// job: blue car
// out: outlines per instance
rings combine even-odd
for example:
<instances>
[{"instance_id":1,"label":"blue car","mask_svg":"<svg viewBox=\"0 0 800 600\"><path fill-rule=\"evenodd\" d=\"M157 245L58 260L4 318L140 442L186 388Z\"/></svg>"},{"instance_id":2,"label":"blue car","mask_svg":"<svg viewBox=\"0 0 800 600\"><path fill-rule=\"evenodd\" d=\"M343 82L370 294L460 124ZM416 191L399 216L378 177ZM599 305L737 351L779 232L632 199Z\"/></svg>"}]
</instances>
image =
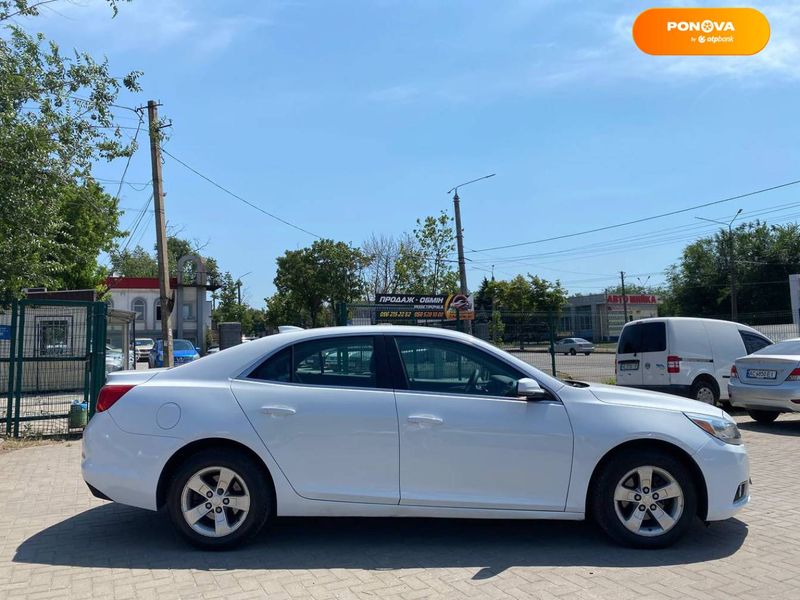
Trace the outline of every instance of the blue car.
<instances>
[{"instance_id":1,"label":"blue car","mask_svg":"<svg viewBox=\"0 0 800 600\"><path fill-rule=\"evenodd\" d=\"M194 361L200 357L197 348L190 341L183 339L173 339L173 346L174 366ZM150 368L158 368L163 367L163 343L160 339L155 342L153 347L150 351L148 360Z\"/></svg>"}]
</instances>

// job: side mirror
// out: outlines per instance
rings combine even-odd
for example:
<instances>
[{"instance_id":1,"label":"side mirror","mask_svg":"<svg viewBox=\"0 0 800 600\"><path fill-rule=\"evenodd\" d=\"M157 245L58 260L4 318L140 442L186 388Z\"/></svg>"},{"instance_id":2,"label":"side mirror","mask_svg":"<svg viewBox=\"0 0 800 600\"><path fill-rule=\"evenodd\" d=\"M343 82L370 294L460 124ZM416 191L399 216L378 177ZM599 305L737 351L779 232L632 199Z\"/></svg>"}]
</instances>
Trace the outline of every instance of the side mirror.
<instances>
[{"instance_id":1,"label":"side mirror","mask_svg":"<svg viewBox=\"0 0 800 600\"><path fill-rule=\"evenodd\" d=\"M527 378L523 378L517 381L517 396L529 400L536 400L541 399L547 396L547 391L542 388L535 379Z\"/></svg>"}]
</instances>

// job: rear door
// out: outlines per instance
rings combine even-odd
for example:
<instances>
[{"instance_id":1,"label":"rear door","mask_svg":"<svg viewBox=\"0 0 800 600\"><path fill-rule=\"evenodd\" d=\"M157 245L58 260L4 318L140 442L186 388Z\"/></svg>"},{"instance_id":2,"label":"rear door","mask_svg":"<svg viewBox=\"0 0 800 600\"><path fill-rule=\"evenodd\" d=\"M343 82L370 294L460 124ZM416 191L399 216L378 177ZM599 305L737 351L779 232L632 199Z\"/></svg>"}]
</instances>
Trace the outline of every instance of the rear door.
<instances>
[{"instance_id":1,"label":"rear door","mask_svg":"<svg viewBox=\"0 0 800 600\"><path fill-rule=\"evenodd\" d=\"M389 504L399 503L399 437L395 400L384 352L384 336L327 336L317 339L298 343L274 354L244 377L233 381L232 390L252 424L296 492L307 499Z\"/></svg>"},{"instance_id":2,"label":"rear door","mask_svg":"<svg viewBox=\"0 0 800 600\"><path fill-rule=\"evenodd\" d=\"M669 384L669 378L667 370L667 332L666 323L662 321L653 322L632 322L626 325L623 329L618 346L617 363L617 381L618 385L637 386L665 386Z\"/></svg>"}]
</instances>

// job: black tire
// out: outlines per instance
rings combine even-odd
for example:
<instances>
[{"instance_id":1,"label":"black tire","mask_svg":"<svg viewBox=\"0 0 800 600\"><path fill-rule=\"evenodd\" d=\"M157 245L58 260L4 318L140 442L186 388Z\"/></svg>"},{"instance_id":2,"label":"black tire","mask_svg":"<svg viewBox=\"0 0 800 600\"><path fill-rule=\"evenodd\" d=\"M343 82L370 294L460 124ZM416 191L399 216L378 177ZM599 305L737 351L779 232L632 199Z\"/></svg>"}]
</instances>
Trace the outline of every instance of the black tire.
<instances>
[{"instance_id":1,"label":"black tire","mask_svg":"<svg viewBox=\"0 0 800 600\"><path fill-rule=\"evenodd\" d=\"M589 352L584 352L585 356L590 356L591 353Z\"/></svg>"},{"instance_id":2,"label":"black tire","mask_svg":"<svg viewBox=\"0 0 800 600\"><path fill-rule=\"evenodd\" d=\"M697 515L697 492L689 470L685 464L670 454L656 450L635 451L630 455L620 454L612 458L593 481L593 486L589 491L590 501L587 506L594 520L605 533L619 544L631 547L652 549L666 547L672 544L686 533ZM680 486L683 493L683 510L674 525L664 533L650 537L635 533L626 528L617 513L614 496L616 487L622 478L631 471L646 465L668 472ZM666 506L662 500L661 505Z\"/></svg>"},{"instance_id":3,"label":"black tire","mask_svg":"<svg viewBox=\"0 0 800 600\"><path fill-rule=\"evenodd\" d=\"M569 351L570 355L575 356L577 353L574 347Z\"/></svg>"},{"instance_id":4,"label":"black tire","mask_svg":"<svg viewBox=\"0 0 800 600\"><path fill-rule=\"evenodd\" d=\"M780 413L779 411L748 409L747 412L750 417L757 422L763 424L770 424L774 422L778 417Z\"/></svg>"},{"instance_id":5,"label":"black tire","mask_svg":"<svg viewBox=\"0 0 800 600\"><path fill-rule=\"evenodd\" d=\"M716 384L705 378L698 378L693 383L690 390L690 398L712 405L716 405L718 403L720 395Z\"/></svg>"},{"instance_id":6,"label":"black tire","mask_svg":"<svg viewBox=\"0 0 800 600\"><path fill-rule=\"evenodd\" d=\"M167 498L167 508L174 525L185 539L194 546L207 550L223 550L231 548L244 542L259 532L273 513L274 503L272 491L262 468L249 456L241 452L225 448L204 450L191 457L178 467L172 477ZM231 533L221 537L210 537L197 532L184 520L181 502L181 496L185 485L194 475L205 468L222 467L233 470L244 482L250 495L250 507L240 525Z\"/></svg>"}]
</instances>

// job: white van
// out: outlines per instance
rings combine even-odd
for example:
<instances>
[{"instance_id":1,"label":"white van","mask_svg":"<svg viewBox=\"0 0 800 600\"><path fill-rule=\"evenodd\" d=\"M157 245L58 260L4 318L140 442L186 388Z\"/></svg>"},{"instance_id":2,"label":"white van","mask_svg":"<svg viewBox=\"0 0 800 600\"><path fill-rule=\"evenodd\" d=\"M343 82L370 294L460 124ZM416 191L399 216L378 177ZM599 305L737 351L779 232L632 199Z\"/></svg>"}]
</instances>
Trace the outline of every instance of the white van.
<instances>
[{"instance_id":1,"label":"white van","mask_svg":"<svg viewBox=\"0 0 800 600\"><path fill-rule=\"evenodd\" d=\"M685 396L708 403L716 403L719 399L728 400L727 384L734 360L773 343L754 328L734 322L712 319L673 317L643 319L630 322L624 326L619 339L616 358L616 381L618 385L650 389Z\"/></svg>"}]
</instances>

